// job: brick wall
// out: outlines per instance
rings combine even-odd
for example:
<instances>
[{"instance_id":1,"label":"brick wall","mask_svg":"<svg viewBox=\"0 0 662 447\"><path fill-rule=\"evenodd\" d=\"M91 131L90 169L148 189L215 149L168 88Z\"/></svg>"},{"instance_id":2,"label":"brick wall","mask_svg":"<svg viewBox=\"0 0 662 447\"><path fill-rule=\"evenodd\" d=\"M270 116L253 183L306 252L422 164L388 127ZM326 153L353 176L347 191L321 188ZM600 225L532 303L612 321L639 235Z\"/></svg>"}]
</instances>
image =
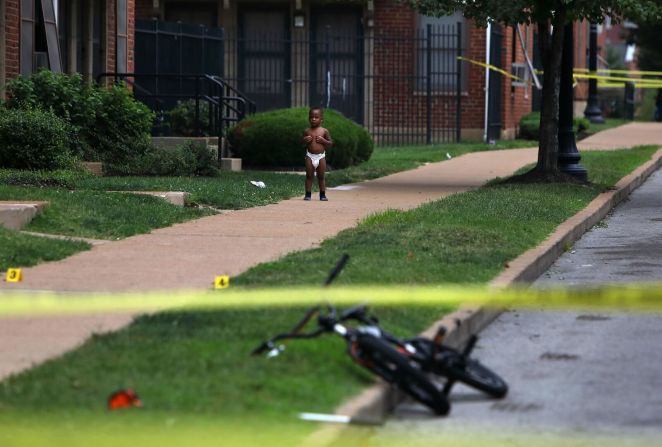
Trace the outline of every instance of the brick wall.
<instances>
[{"instance_id":1,"label":"brick wall","mask_svg":"<svg viewBox=\"0 0 662 447\"><path fill-rule=\"evenodd\" d=\"M20 71L20 25L19 0L5 0L6 7L5 12L5 27L4 34L0 35L5 41L5 63L6 79L9 80L18 76ZM116 65L116 0L107 0L106 5L106 34L107 38L106 47L106 59L105 63L106 71L115 71ZM134 71L134 64L135 24L135 0L127 0L128 18L128 72Z\"/></svg>"},{"instance_id":2,"label":"brick wall","mask_svg":"<svg viewBox=\"0 0 662 447\"><path fill-rule=\"evenodd\" d=\"M416 25L416 13L404 5L386 0L376 0L375 5L375 36L379 36L380 32L410 39L410 49L396 48L396 43L375 45L375 80L374 99L376 107L375 126L416 126L425 114L426 101L423 92L418 92L410 76L414 73L416 64L414 37ZM485 96L485 68L466 62L461 65L466 77L466 87L463 91L461 102L461 123L463 134L481 137L484 128ZM512 79L503 76L501 109L503 126L502 133L505 138L514 138L520 118L531 111L532 87L512 87ZM466 38L463 56L481 62L485 62L486 40L486 29L477 27L471 20L465 23ZM434 126L455 126L455 103L453 93L434 95L432 102ZM525 56L518 39L511 28L504 28L503 46L501 66L508 72L513 62L525 63ZM533 47L533 35L531 31L527 35L529 49ZM395 59L392 54L406 54ZM389 79L382 79L387 74Z\"/></svg>"},{"instance_id":3,"label":"brick wall","mask_svg":"<svg viewBox=\"0 0 662 447\"><path fill-rule=\"evenodd\" d=\"M135 2L136 14L136 18L141 19L152 18L154 17L159 18L158 10L155 11L153 7L153 0L134 0Z\"/></svg>"},{"instance_id":4,"label":"brick wall","mask_svg":"<svg viewBox=\"0 0 662 447\"><path fill-rule=\"evenodd\" d=\"M417 14L406 5L388 0L376 0L375 5L374 22L375 33L374 68L374 102L375 110L374 123L376 127L420 127L426 115L426 97L421 86L417 86L413 76L416 70L416 20ZM461 102L461 125L463 129L482 129L484 125L484 70L464 62L461 67L467 79ZM456 122L456 111L455 92L456 91L434 93L432 100L432 125L437 128L454 127ZM485 31L474 26L469 20L463 30L468 36L464 40L466 46L463 50L463 56L483 61L485 56Z\"/></svg>"},{"instance_id":5,"label":"brick wall","mask_svg":"<svg viewBox=\"0 0 662 447\"><path fill-rule=\"evenodd\" d=\"M531 111L531 98L534 86L530 85L525 87L516 87L512 85L512 79L505 76L501 77L503 82L502 89L503 94L502 101L502 120L503 124L502 131L504 138L515 138L518 126L520 118ZM505 70L510 71L513 63L525 63L524 49L523 50L516 33L511 26L510 28L504 28L504 55L503 66ZM527 42L527 48L529 48L529 57L532 57L532 33L526 31L525 27L521 27L523 35Z\"/></svg>"},{"instance_id":6,"label":"brick wall","mask_svg":"<svg viewBox=\"0 0 662 447\"><path fill-rule=\"evenodd\" d=\"M476 129L480 129L481 133L484 128L485 98L485 69L479 66L465 62L462 68L468 71L468 80L467 89L462 101L462 124L463 128ZM485 62L486 46L486 30L475 26L473 22L469 21L467 26L468 40L467 50L463 57L482 62Z\"/></svg>"},{"instance_id":7,"label":"brick wall","mask_svg":"<svg viewBox=\"0 0 662 447\"><path fill-rule=\"evenodd\" d=\"M117 5L116 0L107 0L106 7L106 51L105 72L116 72L116 38L117 34L116 23L116 17Z\"/></svg>"},{"instance_id":8,"label":"brick wall","mask_svg":"<svg viewBox=\"0 0 662 447\"><path fill-rule=\"evenodd\" d=\"M20 71L20 62L19 58L20 50L19 46L20 38L20 27L19 0L5 0L6 7L5 16L5 28L4 32L5 44L5 61L6 79L9 80L17 77Z\"/></svg>"},{"instance_id":9,"label":"brick wall","mask_svg":"<svg viewBox=\"0 0 662 447\"><path fill-rule=\"evenodd\" d=\"M136 3L136 0L127 0L128 18L128 58L127 69L130 74L134 71L135 61L134 62L135 33Z\"/></svg>"},{"instance_id":10,"label":"brick wall","mask_svg":"<svg viewBox=\"0 0 662 447\"><path fill-rule=\"evenodd\" d=\"M574 68L588 68L588 55L589 41L590 23L586 21L576 22L573 29L574 53L574 57L573 64ZM588 94L588 83L585 81L580 81L575 88L574 91L575 100L585 101Z\"/></svg>"}]
</instances>

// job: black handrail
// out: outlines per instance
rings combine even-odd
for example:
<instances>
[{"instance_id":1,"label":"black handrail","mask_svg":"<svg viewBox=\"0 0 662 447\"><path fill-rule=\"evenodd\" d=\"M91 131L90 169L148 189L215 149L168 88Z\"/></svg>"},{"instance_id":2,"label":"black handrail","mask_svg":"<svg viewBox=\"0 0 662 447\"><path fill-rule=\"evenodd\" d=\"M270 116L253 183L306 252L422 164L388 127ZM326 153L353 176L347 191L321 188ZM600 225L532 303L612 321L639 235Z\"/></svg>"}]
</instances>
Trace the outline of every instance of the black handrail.
<instances>
[{"instance_id":1,"label":"black handrail","mask_svg":"<svg viewBox=\"0 0 662 447\"><path fill-rule=\"evenodd\" d=\"M201 74L127 73L106 72L97 76L97 82L101 82L105 78L111 78L116 81L125 81L139 92L139 97L153 99L163 108L165 106L164 99L194 99L196 104L195 111L196 136L202 136L202 131L199 127L200 101L206 102L208 106L210 132L219 138L219 159L221 155L221 142L226 128L233 123L241 121L246 115L256 113L256 104L248 98L244 94L217 75ZM195 93L159 93L158 82L167 79L178 79L180 86L182 80L195 81ZM156 92L152 92L136 81L139 79L154 79L156 83Z\"/></svg>"}]
</instances>

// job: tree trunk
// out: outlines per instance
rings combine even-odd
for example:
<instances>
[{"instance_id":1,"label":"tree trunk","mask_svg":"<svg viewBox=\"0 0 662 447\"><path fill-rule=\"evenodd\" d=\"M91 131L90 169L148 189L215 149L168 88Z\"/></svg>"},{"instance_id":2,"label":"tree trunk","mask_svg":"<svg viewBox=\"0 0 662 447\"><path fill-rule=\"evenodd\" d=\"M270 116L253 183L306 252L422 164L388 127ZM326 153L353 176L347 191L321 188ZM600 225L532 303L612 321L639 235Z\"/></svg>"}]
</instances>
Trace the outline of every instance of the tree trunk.
<instances>
[{"instance_id":1,"label":"tree trunk","mask_svg":"<svg viewBox=\"0 0 662 447\"><path fill-rule=\"evenodd\" d=\"M540 129L538 158L536 170L547 173L558 173L558 131L559 109L560 75L563 44L564 25L566 18L566 8L560 7L552 22L553 28L550 41L550 33L547 24L538 24L540 39L540 52L542 56L544 73L543 86L541 97L541 108Z\"/></svg>"}]
</instances>

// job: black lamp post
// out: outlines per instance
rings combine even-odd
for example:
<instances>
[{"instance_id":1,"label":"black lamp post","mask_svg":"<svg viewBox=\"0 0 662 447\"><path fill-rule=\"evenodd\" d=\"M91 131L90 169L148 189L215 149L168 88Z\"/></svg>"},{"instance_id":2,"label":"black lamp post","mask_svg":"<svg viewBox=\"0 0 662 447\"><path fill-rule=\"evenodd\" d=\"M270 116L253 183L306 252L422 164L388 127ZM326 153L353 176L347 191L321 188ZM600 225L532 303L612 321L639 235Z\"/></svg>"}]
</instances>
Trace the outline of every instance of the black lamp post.
<instances>
[{"instance_id":1,"label":"black lamp post","mask_svg":"<svg viewBox=\"0 0 662 447\"><path fill-rule=\"evenodd\" d=\"M573 23L565 25L561 71L560 88L559 111L559 127L558 138L559 142L558 161L559 170L576 178L583 181L587 181L587 171L579 162L581 158L576 146L575 135L573 128L573 104L574 100L573 89L573 57L574 53L573 36Z\"/></svg>"},{"instance_id":2,"label":"black lamp post","mask_svg":"<svg viewBox=\"0 0 662 447\"><path fill-rule=\"evenodd\" d=\"M600 124L606 122L601 111L598 100L597 87L597 79L590 78L588 82L589 86L588 92L587 105L583 115L592 123ZM589 48L589 54L588 58L589 70L591 74L596 73L597 69L597 23L590 23Z\"/></svg>"}]
</instances>

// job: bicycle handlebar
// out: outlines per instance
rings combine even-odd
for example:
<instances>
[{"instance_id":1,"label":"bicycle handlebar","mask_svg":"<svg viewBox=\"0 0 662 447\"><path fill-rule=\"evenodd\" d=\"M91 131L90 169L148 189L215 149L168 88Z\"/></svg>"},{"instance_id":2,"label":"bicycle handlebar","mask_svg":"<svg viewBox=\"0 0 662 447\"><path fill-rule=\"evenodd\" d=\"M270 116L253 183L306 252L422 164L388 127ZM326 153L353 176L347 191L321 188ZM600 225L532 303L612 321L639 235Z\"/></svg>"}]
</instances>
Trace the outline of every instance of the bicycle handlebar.
<instances>
[{"instance_id":1,"label":"bicycle handlebar","mask_svg":"<svg viewBox=\"0 0 662 447\"><path fill-rule=\"evenodd\" d=\"M336 309L330 304L326 304L328 314L318 316L318 322L319 328L311 332L305 333L300 332L306 325L314 315L320 312L322 308L320 305L314 306L308 310L302 319L294 326L290 332L278 334L263 343L253 350L252 354L257 355L276 347L274 343L281 340L292 339L308 339L317 337L326 332L331 332L335 324L348 320L355 320L365 324L376 325L376 319L372 319L366 316L367 306L363 304L351 307L342 312L340 318L336 317Z\"/></svg>"}]
</instances>

